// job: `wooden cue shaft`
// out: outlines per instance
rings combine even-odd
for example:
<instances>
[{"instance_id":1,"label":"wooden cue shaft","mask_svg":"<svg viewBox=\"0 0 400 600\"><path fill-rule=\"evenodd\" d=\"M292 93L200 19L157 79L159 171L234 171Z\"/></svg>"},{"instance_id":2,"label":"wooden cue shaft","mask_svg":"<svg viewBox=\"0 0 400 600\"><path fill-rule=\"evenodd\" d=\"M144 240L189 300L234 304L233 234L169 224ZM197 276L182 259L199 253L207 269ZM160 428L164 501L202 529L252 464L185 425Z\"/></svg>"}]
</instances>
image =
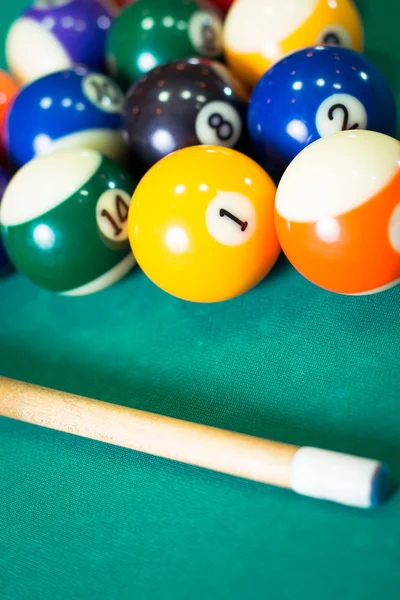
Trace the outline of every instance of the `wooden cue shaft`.
<instances>
[{"instance_id":1,"label":"wooden cue shaft","mask_svg":"<svg viewBox=\"0 0 400 600\"><path fill-rule=\"evenodd\" d=\"M289 488L291 475L291 463L298 447L210 427L112 404L0 377L0 415L21 421L135 450L141 452L256 481Z\"/></svg>"}]
</instances>

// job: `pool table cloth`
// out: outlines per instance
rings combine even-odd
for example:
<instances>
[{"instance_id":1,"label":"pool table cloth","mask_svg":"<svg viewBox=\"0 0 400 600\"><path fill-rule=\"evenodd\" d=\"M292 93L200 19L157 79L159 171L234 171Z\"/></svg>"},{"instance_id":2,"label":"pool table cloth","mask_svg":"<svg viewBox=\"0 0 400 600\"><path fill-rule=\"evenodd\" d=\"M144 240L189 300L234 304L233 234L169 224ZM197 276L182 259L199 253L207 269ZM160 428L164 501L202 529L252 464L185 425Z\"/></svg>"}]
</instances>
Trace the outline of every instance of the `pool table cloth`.
<instances>
[{"instance_id":1,"label":"pool table cloth","mask_svg":"<svg viewBox=\"0 0 400 600\"><path fill-rule=\"evenodd\" d=\"M17 274L0 281L0 375L179 418L300 445L313 445L388 461L397 482L400 475L400 288L369 297L342 297L324 291L307 282L282 258L270 276L252 292L230 302L213 305L190 304L173 298L158 290L138 269L121 283L92 297L61 298L41 290ZM395 492L387 503L377 510L365 511L300 497L289 491L237 479L2 418L0 424L0 600L87 600L196 599L347 600L393 600L400 595L400 494ZM366 23L366 53L379 64L390 79L400 104L400 4L395 0L360 0L358 4ZM0 39L4 39L9 24L25 3L21 0L1 2Z\"/></svg>"}]
</instances>

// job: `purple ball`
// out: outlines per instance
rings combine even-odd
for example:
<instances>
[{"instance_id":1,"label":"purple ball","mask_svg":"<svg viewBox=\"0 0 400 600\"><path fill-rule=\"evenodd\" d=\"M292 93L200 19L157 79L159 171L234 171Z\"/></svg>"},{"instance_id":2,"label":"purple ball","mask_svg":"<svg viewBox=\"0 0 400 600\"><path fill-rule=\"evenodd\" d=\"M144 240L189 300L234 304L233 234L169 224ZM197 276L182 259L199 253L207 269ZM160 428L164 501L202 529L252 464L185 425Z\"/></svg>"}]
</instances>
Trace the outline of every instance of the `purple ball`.
<instances>
[{"instance_id":1,"label":"purple ball","mask_svg":"<svg viewBox=\"0 0 400 600\"><path fill-rule=\"evenodd\" d=\"M12 25L6 40L6 52L9 69L20 82L25 84L49 73L73 67L78 63L97 71L104 70L105 42L107 34L116 12L115 6L107 0L36 0Z\"/></svg>"}]
</instances>

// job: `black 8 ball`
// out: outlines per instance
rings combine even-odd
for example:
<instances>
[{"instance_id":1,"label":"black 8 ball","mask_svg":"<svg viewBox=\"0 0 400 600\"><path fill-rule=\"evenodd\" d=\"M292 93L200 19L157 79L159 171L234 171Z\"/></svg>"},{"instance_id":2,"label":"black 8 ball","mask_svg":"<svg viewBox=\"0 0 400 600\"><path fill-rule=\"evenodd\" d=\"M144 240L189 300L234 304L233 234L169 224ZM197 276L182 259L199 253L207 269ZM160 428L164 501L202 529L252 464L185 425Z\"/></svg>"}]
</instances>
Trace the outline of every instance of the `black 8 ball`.
<instances>
[{"instance_id":1,"label":"black 8 ball","mask_svg":"<svg viewBox=\"0 0 400 600\"><path fill-rule=\"evenodd\" d=\"M246 125L248 98L246 91L225 66L218 62L204 59L192 58L168 63L156 68L136 82L127 93L124 110L127 133L132 157L145 168L149 168L163 157L178 149L201 144L219 145L247 152L248 142Z\"/></svg>"}]
</instances>

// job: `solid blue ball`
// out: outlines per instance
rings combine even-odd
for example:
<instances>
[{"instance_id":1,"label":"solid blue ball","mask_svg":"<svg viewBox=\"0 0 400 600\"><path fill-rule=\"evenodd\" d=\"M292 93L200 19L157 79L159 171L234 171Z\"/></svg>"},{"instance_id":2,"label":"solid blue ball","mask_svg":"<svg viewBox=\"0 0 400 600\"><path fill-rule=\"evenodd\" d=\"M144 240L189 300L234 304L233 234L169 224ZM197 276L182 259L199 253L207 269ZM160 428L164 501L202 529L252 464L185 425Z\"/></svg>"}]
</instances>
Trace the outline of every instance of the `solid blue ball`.
<instances>
[{"instance_id":1,"label":"solid blue ball","mask_svg":"<svg viewBox=\"0 0 400 600\"><path fill-rule=\"evenodd\" d=\"M366 129L383 133L395 137L397 130L397 113L394 95L386 78L368 58L350 49L330 46L317 46L300 50L287 56L266 72L255 87L249 103L248 122L250 137L261 163L266 164L272 163L284 168L308 145L321 137L343 130Z\"/></svg>"},{"instance_id":2,"label":"solid blue ball","mask_svg":"<svg viewBox=\"0 0 400 600\"><path fill-rule=\"evenodd\" d=\"M37 156L60 149L75 148L87 148L96 150L116 160L124 160L127 150L127 146L123 136L123 118L122 113L124 97L123 92L113 80L102 74L92 72L82 67L50 74L34 81L22 89L14 101L9 112L4 133L4 141L14 167L20 167Z\"/></svg>"}]
</instances>

